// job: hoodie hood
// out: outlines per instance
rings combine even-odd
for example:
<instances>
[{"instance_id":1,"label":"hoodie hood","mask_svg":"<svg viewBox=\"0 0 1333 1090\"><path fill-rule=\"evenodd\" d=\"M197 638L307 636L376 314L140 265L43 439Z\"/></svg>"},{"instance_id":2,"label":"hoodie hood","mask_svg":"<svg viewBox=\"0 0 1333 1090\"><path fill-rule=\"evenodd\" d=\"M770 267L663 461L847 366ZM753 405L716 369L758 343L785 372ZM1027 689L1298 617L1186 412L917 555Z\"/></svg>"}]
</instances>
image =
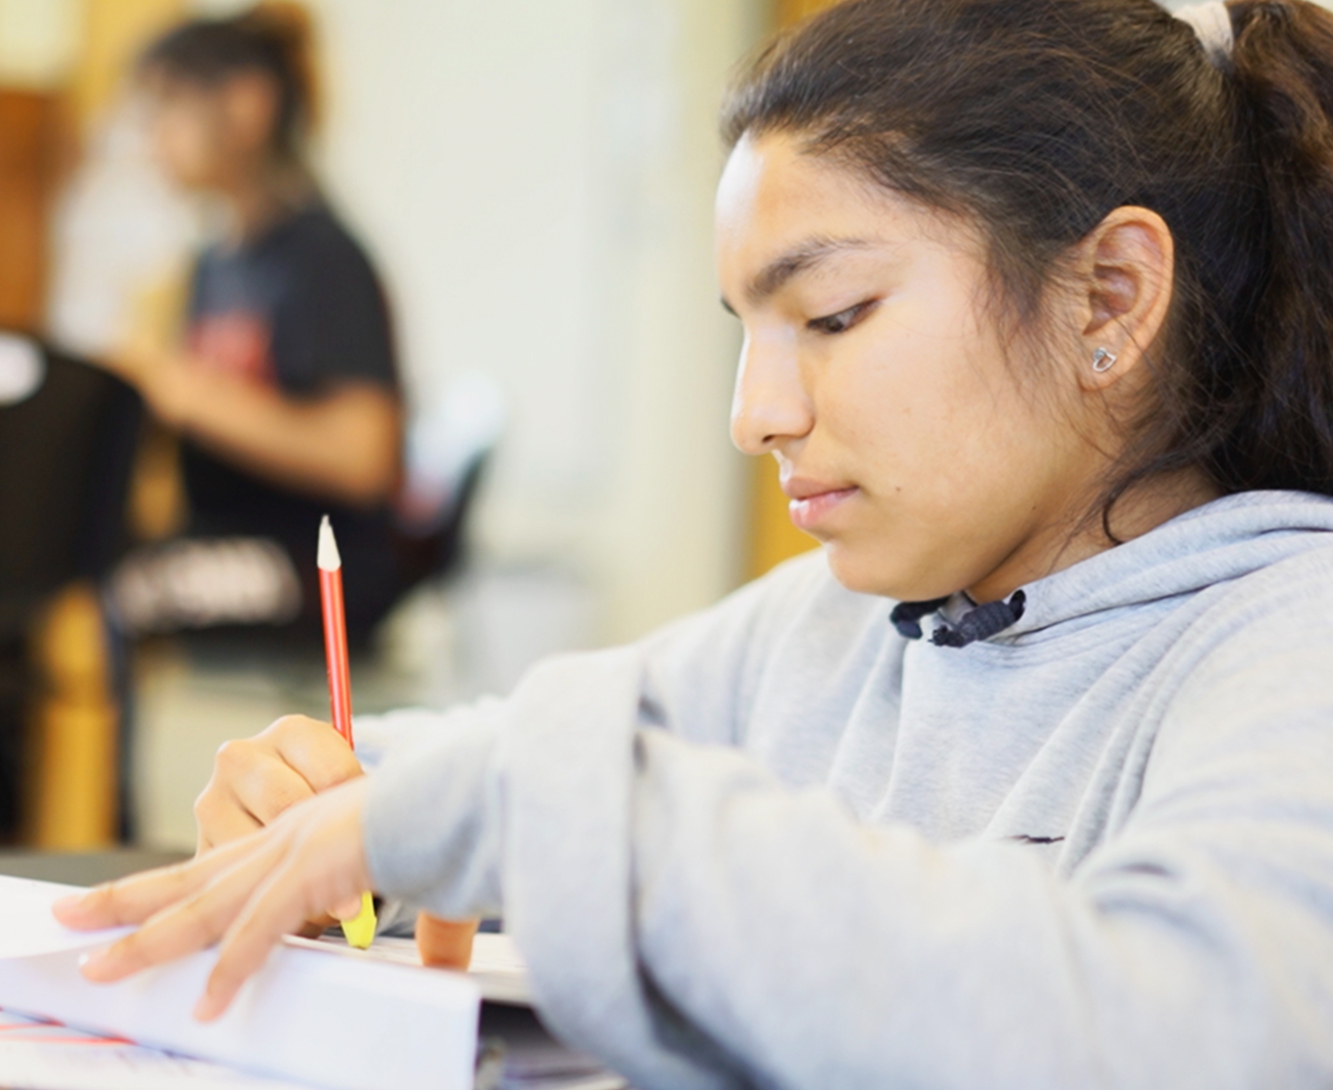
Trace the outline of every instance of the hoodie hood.
<instances>
[{"instance_id":1,"label":"hoodie hood","mask_svg":"<svg viewBox=\"0 0 1333 1090\"><path fill-rule=\"evenodd\" d=\"M997 644L1032 642L1046 634L1069 634L1119 611L1190 595L1212 586L1240 579L1288 558L1316 548L1333 546L1333 498L1302 492L1270 491L1239 493L1205 504L1173 519L1143 535L1022 588L1009 602L977 607L962 593L938 603L921 603L914 612L921 616L921 607L935 606L949 629L955 629L980 609L1000 613L1009 623L980 639Z\"/></svg>"}]
</instances>

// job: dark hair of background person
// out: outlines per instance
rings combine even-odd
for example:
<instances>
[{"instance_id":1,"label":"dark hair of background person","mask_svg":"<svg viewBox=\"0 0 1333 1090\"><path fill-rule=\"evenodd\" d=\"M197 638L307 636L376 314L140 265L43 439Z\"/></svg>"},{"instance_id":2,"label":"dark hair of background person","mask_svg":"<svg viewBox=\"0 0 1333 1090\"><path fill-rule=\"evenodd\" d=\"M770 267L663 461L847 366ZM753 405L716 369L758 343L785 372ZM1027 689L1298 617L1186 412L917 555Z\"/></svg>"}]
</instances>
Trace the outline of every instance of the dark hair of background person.
<instances>
[{"instance_id":1,"label":"dark hair of background person","mask_svg":"<svg viewBox=\"0 0 1333 1090\"><path fill-rule=\"evenodd\" d=\"M824 12L766 47L734 87L722 114L723 134L731 147L747 133L787 132L801 139L807 153L841 163L930 208L973 217L988 237L991 270L1000 295L1026 327L1037 328L1043 292L1060 275L1061 259L1116 206L1139 205L1161 214L1176 239L1177 265L1173 309L1154 357L1154 396L1125 424L1129 446L1104 494L1100 515L1109 536L1113 503L1135 483L1160 473L1200 466L1224 493L1256 489L1295 489L1333 494L1333 15L1304 0L1233 0L1228 6L1236 39L1234 60L1219 67L1209 60L1192 27L1148 0L853 0Z\"/></svg>"},{"instance_id":2,"label":"dark hair of background person","mask_svg":"<svg viewBox=\"0 0 1333 1090\"><path fill-rule=\"evenodd\" d=\"M176 27L151 44L140 57L139 71L208 87L217 86L237 75L256 72L273 79L278 91L278 107L273 136L275 153L299 158L305 138L318 118L318 96L313 55L313 31L309 15L296 3L266 2L232 18L192 20Z\"/></svg>"}]
</instances>

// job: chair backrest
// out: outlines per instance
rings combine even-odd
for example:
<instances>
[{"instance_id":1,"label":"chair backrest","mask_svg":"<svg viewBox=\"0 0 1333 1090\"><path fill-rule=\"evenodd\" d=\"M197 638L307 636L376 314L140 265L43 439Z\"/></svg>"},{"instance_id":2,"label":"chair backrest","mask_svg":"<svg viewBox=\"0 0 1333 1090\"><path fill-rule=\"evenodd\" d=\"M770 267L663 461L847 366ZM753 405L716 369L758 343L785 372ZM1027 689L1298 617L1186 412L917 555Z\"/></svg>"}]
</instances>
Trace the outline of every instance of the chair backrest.
<instances>
[{"instance_id":1,"label":"chair backrest","mask_svg":"<svg viewBox=\"0 0 1333 1090\"><path fill-rule=\"evenodd\" d=\"M440 399L418 414L409 433L406 454L407 479L398 503L397 531L400 572L404 590L428 577L452 575L465 560L468 520L474 509L479 486L503 434L507 418L505 399L495 382L476 373L463 375L448 386Z\"/></svg>"},{"instance_id":2,"label":"chair backrest","mask_svg":"<svg viewBox=\"0 0 1333 1090\"><path fill-rule=\"evenodd\" d=\"M130 477L142 423L142 402L131 388L107 372L15 334L0 333L0 364L8 364L0 381L0 630L23 623L29 610L60 586L72 580L103 575L126 541L125 511ZM30 372L26 386L14 376L26 366Z\"/></svg>"}]
</instances>

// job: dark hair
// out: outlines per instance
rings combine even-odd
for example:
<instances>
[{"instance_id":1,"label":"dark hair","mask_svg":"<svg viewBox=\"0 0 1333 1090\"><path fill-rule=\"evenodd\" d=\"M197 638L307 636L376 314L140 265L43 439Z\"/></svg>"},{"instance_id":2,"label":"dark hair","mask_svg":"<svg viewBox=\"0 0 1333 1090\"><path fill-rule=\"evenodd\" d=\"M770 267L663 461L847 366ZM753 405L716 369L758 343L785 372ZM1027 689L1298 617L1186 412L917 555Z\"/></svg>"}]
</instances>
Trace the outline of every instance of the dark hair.
<instances>
[{"instance_id":1,"label":"dark hair","mask_svg":"<svg viewBox=\"0 0 1333 1090\"><path fill-rule=\"evenodd\" d=\"M927 206L973 216L988 235L991 269L1001 292L1025 322L1037 315L1044 289L1060 271L1060 260L1114 208L1133 203L1160 213L1176 238L1177 264L1173 309L1153 363L1156 380L1152 403L1129 424L1129 448L1103 499L1102 518L1108 533L1111 508L1128 487L1152 475L1193 467L1202 468L1223 492L1271 488L1333 492L1333 16L1305 0L1233 0L1228 6L1237 44L1230 62L1210 61L1192 27L1148 0L850 0L808 21L764 50L732 91L723 113L723 133L731 146L747 133L786 132L798 136L810 154L832 158Z\"/></svg>"},{"instance_id":2,"label":"dark hair","mask_svg":"<svg viewBox=\"0 0 1333 1090\"><path fill-rule=\"evenodd\" d=\"M229 19L195 19L176 27L151 44L139 59L140 72L154 73L207 86L217 85L238 74L256 71L272 78L278 90L278 107L273 136L275 149L285 153L298 153L305 134L316 118L316 94L311 51L312 28L308 17L297 4L269 2Z\"/></svg>"}]
</instances>

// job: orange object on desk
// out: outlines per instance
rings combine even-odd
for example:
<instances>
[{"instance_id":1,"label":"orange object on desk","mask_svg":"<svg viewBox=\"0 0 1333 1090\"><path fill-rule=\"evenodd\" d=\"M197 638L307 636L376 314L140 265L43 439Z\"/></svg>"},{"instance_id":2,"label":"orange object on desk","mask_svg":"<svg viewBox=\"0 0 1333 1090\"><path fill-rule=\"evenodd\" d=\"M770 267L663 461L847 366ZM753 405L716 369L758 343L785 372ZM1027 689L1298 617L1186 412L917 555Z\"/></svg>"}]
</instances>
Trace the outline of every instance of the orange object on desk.
<instances>
[{"instance_id":1,"label":"orange object on desk","mask_svg":"<svg viewBox=\"0 0 1333 1090\"><path fill-rule=\"evenodd\" d=\"M449 969L466 970L471 962L473 941L479 926L479 920L456 921L440 919L423 912L418 915L416 923L416 940L418 952L424 965Z\"/></svg>"}]
</instances>

